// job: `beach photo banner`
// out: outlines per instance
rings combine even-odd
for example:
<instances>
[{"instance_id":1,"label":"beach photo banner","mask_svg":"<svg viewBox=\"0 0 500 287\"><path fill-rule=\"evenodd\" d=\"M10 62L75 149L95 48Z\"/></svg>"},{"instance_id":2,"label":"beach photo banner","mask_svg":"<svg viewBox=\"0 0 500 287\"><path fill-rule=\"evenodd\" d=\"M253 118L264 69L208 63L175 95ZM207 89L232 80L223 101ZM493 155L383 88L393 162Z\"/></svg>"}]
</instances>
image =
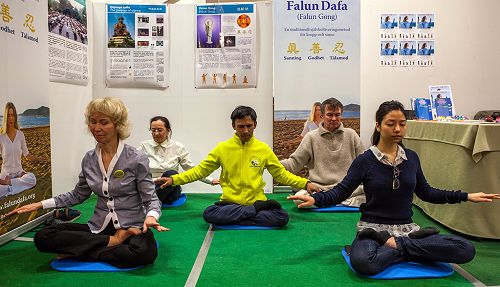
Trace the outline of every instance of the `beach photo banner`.
<instances>
[{"instance_id":1,"label":"beach photo banner","mask_svg":"<svg viewBox=\"0 0 500 287\"><path fill-rule=\"evenodd\" d=\"M255 3L243 4L200 5L196 7L196 74L195 87L200 89L209 88L256 88L256 29L257 21L256 16Z\"/></svg>"},{"instance_id":2,"label":"beach photo banner","mask_svg":"<svg viewBox=\"0 0 500 287\"><path fill-rule=\"evenodd\" d=\"M309 116L314 114L314 103L323 101L333 96L343 103L344 107L343 117L344 126L354 128L359 134L360 86L360 0L335 1L303 0L301 1L273 1L274 21L274 151L280 159L287 158L296 149L305 133L316 126L308 121Z\"/></svg>"},{"instance_id":3,"label":"beach photo banner","mask_svg":"<svg viewBox=\"0 0 500 287\"><path fill-rule=\"evenodd\" d=\"M18 207L52 197L49 95L48 88L49 77L47 68L48 64L47 52L48 48L47 39L47 0L33 1L1 0L2 14L0 18L0 53L3 57L0 72L0 86L3 90L0 94L0 158L0 245L10 238L10 233L15 229L39 217L48 211L40 210L30 213L5 217L7 213Z\"/></svg>"},{"instance_id":4,"label":"beach photo banner","mask_svg":"<svg viewBox=\"0 0 500 287\"><path fill-rule=\"evenodd\" d=\"M140 5L118 4L106 4L106 12L106 41L107 45L106 52L106 87L147 88L167 88L169 81L169 38L167 5Z\"/></svg>"},{"instance_id":5,"label":"beach photo banner","mask_svg":"<svg viewBox=\"0 0 500 287\"><path fill-rule=\"evenodd\" d=\"M48 24L49 78L51 82L58 82L79 85L87 85L89 78L88 51L87 17L86 0L48 0Z\"/></svg>"}]
</instances>

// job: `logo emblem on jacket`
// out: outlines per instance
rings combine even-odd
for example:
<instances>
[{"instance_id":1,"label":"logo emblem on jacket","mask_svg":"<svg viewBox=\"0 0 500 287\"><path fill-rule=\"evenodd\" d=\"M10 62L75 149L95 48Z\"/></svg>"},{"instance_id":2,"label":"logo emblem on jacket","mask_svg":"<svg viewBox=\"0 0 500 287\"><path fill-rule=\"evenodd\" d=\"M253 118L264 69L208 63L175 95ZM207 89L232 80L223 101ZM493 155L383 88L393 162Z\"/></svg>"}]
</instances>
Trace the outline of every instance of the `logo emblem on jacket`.
<instances>
[{"instance_id":1,"label":"logo emblem on jacket","mask_svg":"<svg viewBox=\"0 0 500 287\"><path fill-rule=\"evenodd\" d=\"M250 167L260 167L261 165L261 161L258 157L254 156L250 158Z\"/></svg>"},{"instance_id":2,"label":"logo emblem on jacket","mask_svg":"<svg viewBox=\"0 0 500 287\"><path fill-rule=\"evenodd\" d=\"M116 170L115 172L114 170L113 176L116 178L120 178L124 177L125 174L123 170Z\"/></svg>"}]
</instances>

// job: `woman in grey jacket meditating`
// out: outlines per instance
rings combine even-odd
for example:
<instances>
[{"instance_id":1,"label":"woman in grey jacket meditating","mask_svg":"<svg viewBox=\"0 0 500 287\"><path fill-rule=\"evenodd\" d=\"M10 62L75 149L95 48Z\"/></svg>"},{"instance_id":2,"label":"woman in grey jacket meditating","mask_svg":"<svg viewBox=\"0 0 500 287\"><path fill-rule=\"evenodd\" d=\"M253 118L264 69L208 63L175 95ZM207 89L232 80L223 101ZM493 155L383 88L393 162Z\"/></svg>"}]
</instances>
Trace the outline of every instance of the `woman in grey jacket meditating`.
<instances>
[{"instance_id":1,"label":"woman in grey jacket meditating","mask_svg":"<svg viewBox=\"0 0 500 287\"><path fill-rule=\"evenodd\" d=\"M40 209L57 208L72 206L83 202L93 193L97 195L97 201L93 216L87 224L67 223L45 227L35 235L34 241L38 251L59 254L58 258L75 257L82 260L106 262L120 268L133 267L153 263L157 256L157 248L153 233L149 230L150 226L160 232L168 229L159 225L158 220L161 213L161 204L155 192L155 187L150 175L147 156L122 141L129 136L128 112L121 100L114 98L103 98L91 101L86 108L85 115L88 127L97 142L96 148L87 152L82 161L82 170L79 176L79 180L74 190L40 202L30 204L13 210L10 214L30 212Z\"/></svg>"}]
</instances>

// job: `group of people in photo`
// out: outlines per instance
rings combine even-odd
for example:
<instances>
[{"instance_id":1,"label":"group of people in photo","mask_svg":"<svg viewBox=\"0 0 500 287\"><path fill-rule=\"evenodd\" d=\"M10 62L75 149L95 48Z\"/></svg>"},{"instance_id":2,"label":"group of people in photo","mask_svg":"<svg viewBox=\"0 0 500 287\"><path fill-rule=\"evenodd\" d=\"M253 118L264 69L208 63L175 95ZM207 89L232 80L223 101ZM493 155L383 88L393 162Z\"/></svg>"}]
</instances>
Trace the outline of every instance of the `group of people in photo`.
<instances>
[{"instance_id":1,"label":"group of people in photo","mask_svg":"<svg viewBox=\"0 0 500 287\"><path fill-rule=\"evenodd\" d=\"M87 36L87 30L86 26L79 21L58 11L51 10L48 15L48 19L49 31L75 41L87 44L88 39Z\"/></svg>"},{"instance_id":2,"label":"group of people in photo","mask_svg":"<svg viewBox=\"0 0 500 287\"><path fill-rule=\"evenodd\" d=\"M467 201L476 203L487 202L500 198L499 194L443 190L431 187L424 176L418 154L404 146L402 140L405 135L407 119L403 105L396 101L388 101L381 104L376 112L371 147L365 150L357 133L342 124L343 104L333 97L313 105L310 123L306 123L299 147L289 157L280 161L271 148L253 135L258 123L256 110L247 106L237 106L229 116L234 133L232 137L216 145L200 163L194 164L187 149L183 144L172 139L173 127L167 117L155 116L148 122L152 138L141 143L138 148L124 143L130 133L127 107L117 98L93 99L85 109L86 124L97 145L83 157L78 182L73 190L42 201L18 207L6 215L27 213L42 209L70 207L82 203L94 193L98 198L94 212L87 224L69 223L47 226L36 233L34 242L40 252L55 253L57 257L106 262L119 268L135 267L153 263L158 255L157 246L152 229L161 233L170 229L160 224L161 206L176 201L181 195L181 186L199 180L210 185L220 185L222 192L220 199L204 209L203 218L208 223L218 225L247 225L279 228L289 223L289 217L279 201L267 198L264 191L263 171L267 170L277 182L294 188L296 192L286 198L301 208L325 207L339 204L359 207L360 218L356 226L357 233L348 250L354 270L362 275L375 275L391 265L404 261L465 263L472 260L475 254L474 244L456 235L442 235L437 228L418 226L412 219L412 202L414 194L423 201L439 204L456 204ZM29 173L23 171L20 162L21 154L30 159L22 133L17 125L15 108L9 102L0 135L0 144L3 160L0 181L0 194L12 192L15 186L35 184ZM295 175L306 167L308 171L307 178ZM220 167L220 178L209 176Z\"/></svg>"}]
</instances>

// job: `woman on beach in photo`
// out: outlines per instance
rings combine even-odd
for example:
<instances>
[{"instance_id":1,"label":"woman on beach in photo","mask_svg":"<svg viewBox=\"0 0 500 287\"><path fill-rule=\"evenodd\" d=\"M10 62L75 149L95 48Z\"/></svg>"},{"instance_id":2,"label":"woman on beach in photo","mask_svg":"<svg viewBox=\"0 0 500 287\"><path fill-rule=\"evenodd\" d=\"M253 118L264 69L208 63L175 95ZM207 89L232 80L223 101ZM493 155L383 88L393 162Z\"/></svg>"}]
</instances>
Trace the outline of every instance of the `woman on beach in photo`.
<instances>
[{"instance_id":1,"label":"woman on beach in photo","mask_svg":"<svg viewBox=\"0 0 500 287\"><path fill-rule=\"evenodd\" d=\"M2 126L0 129L0 150L2 158L2 164L0 174L0 198L9 195L15 195L25 190L33 188L36 184L36 178L33 173L24 171L21 164L21 157L22 155L29 160L35 162L39 161L40 159L30 154L27 148L25 137L23 132L19 130L19 127L17 117L17 112L15 106L12 102L8 102L5 107Z\"/></svg>"},{"instance_id":2,"label":"woman on beach in photo","mask_svg":"<svg viewBox=\"0 0 500 287\"><path fill-rule=\"evenodd\" d=\"M72 257L87 261L102 261L120 268L130 268L153 263L158 255L156 242L151 227L160 232L169 230L158 223L161 212L161 204L155 192L155 186L150 176L147 156L135 148L123 142L130 135L127 109L121 100L107 97L91 101L86 107L85 114L87 126L97 143L96 148L87 152L82 161L82 168L78 182L73 190L45 200L20 207L8 213L7 216L17 214L33 212L39 209L59 208L77 205L89 198L93 192L98 197L92 218L86 224L66 223L47 226L35 234L34 241L36 247L39 251L47 253L56 253L60 259Z\"/></svg>"},{"instance_id":3,"label":"woman on beach in photo","mask_svg":"<svg viewBox=\"0 0 500 287\"><path fill-rule=\"evenodd\" d=\"M309 132L318 128L321 121L321 103L319 102L315 102L312 107L310 113L309 117L305 123L304 124L304 128L300 135L302 139L308 132Z\"/></svg>"}]
</instances>

